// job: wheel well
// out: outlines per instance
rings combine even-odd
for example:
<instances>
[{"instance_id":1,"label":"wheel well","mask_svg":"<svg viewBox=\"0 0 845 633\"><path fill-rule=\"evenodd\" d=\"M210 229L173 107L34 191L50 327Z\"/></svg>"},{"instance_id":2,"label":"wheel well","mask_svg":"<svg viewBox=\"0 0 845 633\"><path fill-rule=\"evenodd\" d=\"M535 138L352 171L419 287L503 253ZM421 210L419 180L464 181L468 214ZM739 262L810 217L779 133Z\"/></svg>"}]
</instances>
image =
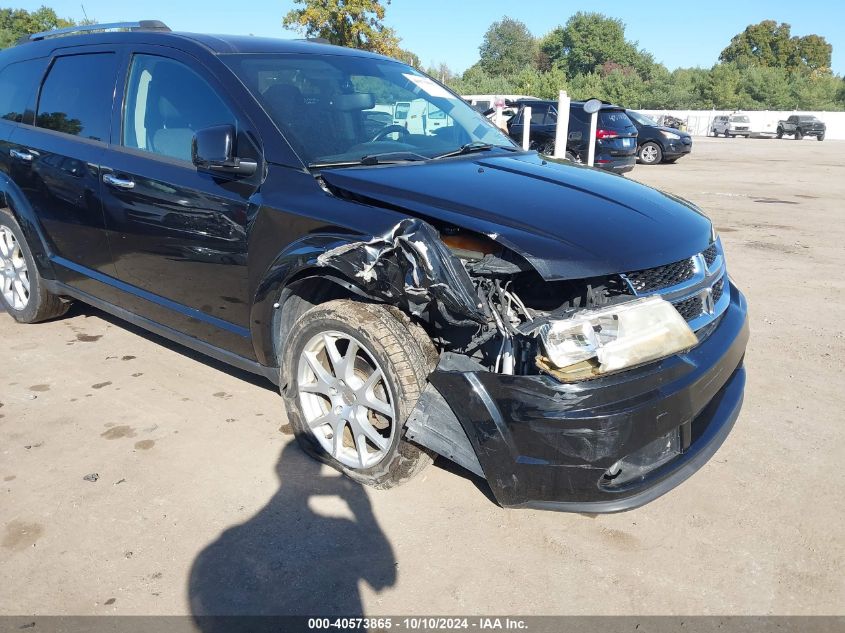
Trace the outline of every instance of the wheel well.
<instances>
[{"instance_id":1,"label":"wheel well","mask_svg":"<svg viewBox=\"0 0 845 633\"><path fill-rule=\"evenodd\" d=\"M348 299L352 298L361 300L360 296L333 280L318 276L306 276L293 281L287 284L282 291L277 303L279 307L276 311L272 321L273 333L272 337L274 356L281 370L280 384L283 388L287 382L281 357L284 343L291 328L302 315L315 306L336 299Z\"/></svg>"}]
</instances>

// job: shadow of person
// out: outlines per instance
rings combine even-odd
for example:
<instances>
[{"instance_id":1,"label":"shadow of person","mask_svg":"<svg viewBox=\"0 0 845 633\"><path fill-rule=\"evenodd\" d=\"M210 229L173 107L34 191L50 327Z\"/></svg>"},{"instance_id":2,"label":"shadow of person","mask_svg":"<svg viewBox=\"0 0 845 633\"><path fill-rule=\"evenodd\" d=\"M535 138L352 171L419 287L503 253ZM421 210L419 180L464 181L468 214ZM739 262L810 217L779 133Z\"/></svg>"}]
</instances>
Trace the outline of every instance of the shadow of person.
<instances>
[{"instance_id":1,"label":"shadow of person","mask_svg":"<svg viewBox=\"0 0 845 633\"><path fill-rule=\"evenodd\" d=\"M281 485L269 503L245 523L228 529L198 555L191 569L188 590L190 606L196 624L203 632L232 631L232 622L209 616L263 616L296 615L358 617L364 616L359 587L362 580L378 591L394 585L396 578L396 563L392 547L377 523L364 488L338 473L326 474L321 465L303 454L293 441L282 450L276 469Z\"/></svg>"}]
</instances>

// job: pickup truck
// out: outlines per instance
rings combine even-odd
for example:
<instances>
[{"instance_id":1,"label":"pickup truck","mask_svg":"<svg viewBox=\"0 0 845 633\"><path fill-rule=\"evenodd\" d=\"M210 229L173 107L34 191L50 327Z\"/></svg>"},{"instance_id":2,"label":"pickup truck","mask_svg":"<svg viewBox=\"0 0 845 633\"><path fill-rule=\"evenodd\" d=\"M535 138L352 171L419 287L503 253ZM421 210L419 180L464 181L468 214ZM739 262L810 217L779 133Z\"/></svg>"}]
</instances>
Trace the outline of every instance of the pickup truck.
<instances>
[{"instance_id":1,"label":"pickup truck","mask_svg":"<svg viewBox=\"0 0 845 633\"><path fill-rule=\"evenodd\" d=\"M784 135L794 135L795 140L801 140L805 136L815 136L818 141L823 141L826 133L826 124L814 116L810 115L791 115L785 120L779 120L776 135L778 139L783 138Z\"/></svg>"}]
</instances>

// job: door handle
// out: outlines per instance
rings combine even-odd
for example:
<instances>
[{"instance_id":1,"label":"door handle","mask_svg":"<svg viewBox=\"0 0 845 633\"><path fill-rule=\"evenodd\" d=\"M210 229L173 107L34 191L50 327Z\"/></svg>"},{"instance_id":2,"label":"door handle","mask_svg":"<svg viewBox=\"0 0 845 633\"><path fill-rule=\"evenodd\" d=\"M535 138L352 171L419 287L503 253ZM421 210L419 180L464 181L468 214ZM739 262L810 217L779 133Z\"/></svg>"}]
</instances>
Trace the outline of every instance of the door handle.
<instances>
[{"instance_id":1,"label":"door handle","mask_svg":"<svg viewBox=\"0 0 845 633\"><path fill-rule=\"evenodd\" d=\"M32 154L26 151L21 151L14 149L10 149L9 153L12 158L25 162L32 162L33 158L34 158Z\"/></svg>"},{"instance_id":2,"label":"door handle","mask_svg":"<svg viewBox=\"0 0 845 633\"><path fill-rule=\"evenodd\" d=\"M133 189L135 186L135 182L130 179L126 179L118 178L112 174L108 173L103 175L103 182L108 185L118 188L123 189Z\"/></svg>"}]
</instances>

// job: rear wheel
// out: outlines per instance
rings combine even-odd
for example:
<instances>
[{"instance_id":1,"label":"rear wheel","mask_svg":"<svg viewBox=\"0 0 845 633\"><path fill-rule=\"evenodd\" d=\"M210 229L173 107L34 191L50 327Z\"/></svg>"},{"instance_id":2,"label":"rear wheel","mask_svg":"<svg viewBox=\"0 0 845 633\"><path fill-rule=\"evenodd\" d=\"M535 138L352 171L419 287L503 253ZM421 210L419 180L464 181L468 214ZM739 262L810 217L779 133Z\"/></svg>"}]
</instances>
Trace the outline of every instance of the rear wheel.
<instances>
[{"instance_id":1,"label":"rear wheel","mask_svg":"<svg viewBox=\"0 0 845 633\"><path fill-rule=\"evenodd\" d=\"M432 453L404 439L405 423L426 384L426 378L436 363L437 353L424 331L386 306L346 300L335 300L313 307L294 324L287 339L284 360L292 378L291 383L283 392L288 415L297 440L307 453L359 482L379 488L389 488L408 480L434 460Z\"/></svg>"},{"instance_id":2,"label":"rear wheel","mask_svg":"<svg viewBox=\"0 0 845 633\"><path fill-rule=\"evenodd\" d=\"M795 136L794 135L795 140L802 140L804 135L802 130L799 128L800 129L796 129Z\"/></svg>"},{"instance_id":3,"label":"rear wheel","mask_svg":"<svg viewBox=\"0 0 845 633\"><path fill-rule=\"evenodd\" d=\"M659 164L662 160L662 148L656 143L649 141L642 145L639 152L639 157L641 162L648 165Z\"/></svg>"},{"instance_id":4,"label":"rear wheel","mask_svg":"<svg viewBox=\"0 0 845 633\"><path fill-rule=\"evenodd\" d=\"M17 222L8 212L0 211L0 305L19 323L34 323L61 316L67 312L70 304L59 297L52 294L46 289L24 235Z\"/></svg>"}]
</instances>

